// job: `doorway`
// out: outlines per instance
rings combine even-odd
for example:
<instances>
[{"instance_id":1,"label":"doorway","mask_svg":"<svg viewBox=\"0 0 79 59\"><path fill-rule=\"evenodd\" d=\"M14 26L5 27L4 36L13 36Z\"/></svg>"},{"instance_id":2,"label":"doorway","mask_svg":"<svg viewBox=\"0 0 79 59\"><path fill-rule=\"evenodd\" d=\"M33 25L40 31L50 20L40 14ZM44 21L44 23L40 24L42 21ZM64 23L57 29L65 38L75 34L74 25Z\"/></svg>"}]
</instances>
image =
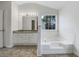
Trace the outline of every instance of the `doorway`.
<instances>
[{"instance_id":1,"label":"doorway","mask_svg":"<svg viewBox=\"0 0 79 59\"><path fill-rule=\"evenodd\" d=\"M0 9L0 48L3 48L4 44L4 14L3 10Z\"/></svg>"}]
</instances>

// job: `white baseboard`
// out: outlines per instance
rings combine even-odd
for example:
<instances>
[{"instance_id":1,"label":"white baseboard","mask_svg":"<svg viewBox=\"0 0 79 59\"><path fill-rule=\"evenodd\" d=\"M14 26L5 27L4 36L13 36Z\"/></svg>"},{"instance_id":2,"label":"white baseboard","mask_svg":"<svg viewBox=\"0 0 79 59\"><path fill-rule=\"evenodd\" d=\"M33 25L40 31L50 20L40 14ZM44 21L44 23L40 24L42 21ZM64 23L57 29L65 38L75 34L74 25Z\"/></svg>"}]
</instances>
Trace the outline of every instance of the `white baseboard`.
<instances>
[{"instance_id":1,"label":"white baseboard","mask_svg":"<svg viewBox=\"0 0 79 59\"><path fill-rule=\"evenodd\" d=\"M13 46L6 46L6 48L13 48Z\"/></svg>"},{"instance_id":2,"label":"white baseboard","mask_svg":"<svg viewBox=\"0 0 79 59\"><path fill-rule=\"evenodd\" d=\"M74 47L73 52L75 55L79 57L79 52L76 47Z\"/></svg>"}]
</instances>

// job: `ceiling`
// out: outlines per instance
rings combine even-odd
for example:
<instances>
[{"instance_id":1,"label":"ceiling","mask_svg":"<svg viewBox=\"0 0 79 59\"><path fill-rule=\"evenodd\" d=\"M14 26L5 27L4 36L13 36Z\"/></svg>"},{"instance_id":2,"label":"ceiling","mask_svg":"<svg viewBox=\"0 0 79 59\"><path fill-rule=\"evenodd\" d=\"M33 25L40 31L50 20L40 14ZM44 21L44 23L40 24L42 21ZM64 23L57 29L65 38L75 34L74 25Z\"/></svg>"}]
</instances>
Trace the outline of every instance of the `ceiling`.
<instances>
[{"instance_id":1,"label":"ceiling","mask_svg":"<svg viewBox=\"0 0 79 59\"><path fill-rule=\"evenodd\" d=\"M19 5L21 5L25 3L34 3L38 4L52 8L56 9L60 9L66 6L67 5L78 3L79 3L79 1L16 1L15 3Z\"/></svg>"}]
</instances>

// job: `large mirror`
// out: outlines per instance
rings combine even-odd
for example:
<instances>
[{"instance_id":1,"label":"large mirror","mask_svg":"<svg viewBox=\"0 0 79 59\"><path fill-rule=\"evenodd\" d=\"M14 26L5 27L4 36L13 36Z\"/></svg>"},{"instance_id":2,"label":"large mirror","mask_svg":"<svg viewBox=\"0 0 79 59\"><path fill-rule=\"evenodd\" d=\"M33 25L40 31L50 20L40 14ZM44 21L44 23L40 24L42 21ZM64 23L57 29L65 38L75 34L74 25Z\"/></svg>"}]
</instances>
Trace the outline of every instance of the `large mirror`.
<instances>
[{"instance_id":1,"label":"large mirror","mask_svg":"<svg viewBox=\"0 0 79 59\"><path fill-rule=\"evenodd\" d=\"M38 17L36 16L23 16L22 21L22 30L30 30L35 31L33 30L38 30Z\"/></svg>"}]
</instances>

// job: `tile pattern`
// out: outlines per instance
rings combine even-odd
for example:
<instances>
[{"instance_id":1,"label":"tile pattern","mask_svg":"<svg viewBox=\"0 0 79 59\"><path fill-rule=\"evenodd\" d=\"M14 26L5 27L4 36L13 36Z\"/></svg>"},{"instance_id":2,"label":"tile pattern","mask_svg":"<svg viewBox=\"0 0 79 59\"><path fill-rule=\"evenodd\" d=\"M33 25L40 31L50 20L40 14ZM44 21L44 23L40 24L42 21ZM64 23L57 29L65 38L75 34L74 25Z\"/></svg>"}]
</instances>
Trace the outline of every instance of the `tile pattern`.
<instances>
[{"instance_id":1,"label":"tile pattern","mask_svg":"<svg viewBox=\"0 0 79 59\"><path fill-rule=\"evenodd\" d=\"M0 57L33 57L37 56L37 50L36 46L17 46L13 48L6 48L0 49Z\"/></svg>"}]
</instances>

